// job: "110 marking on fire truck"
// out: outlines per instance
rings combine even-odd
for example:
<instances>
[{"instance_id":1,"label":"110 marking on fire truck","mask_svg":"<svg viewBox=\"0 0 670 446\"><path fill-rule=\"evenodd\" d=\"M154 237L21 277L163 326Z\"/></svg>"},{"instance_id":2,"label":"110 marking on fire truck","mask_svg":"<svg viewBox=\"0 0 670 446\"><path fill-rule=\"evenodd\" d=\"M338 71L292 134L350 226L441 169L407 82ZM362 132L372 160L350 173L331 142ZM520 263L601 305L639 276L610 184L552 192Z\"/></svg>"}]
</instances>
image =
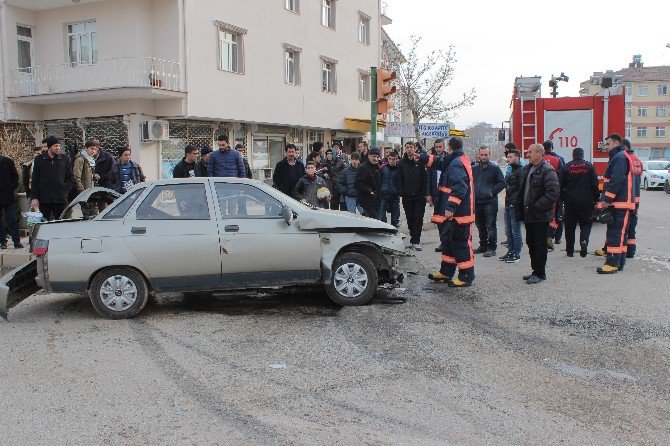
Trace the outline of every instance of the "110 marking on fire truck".
<instances>
[{"instance_id":1,"label":"110 marking on fire truck","mask_svg":"<svg viewBox=\"0 0 670 446\"><path fill-rule=\"evenodd\" d=\"M557 128L551 132L548 139L554 141L555 144L557 140L558 142L557 148L575 148L579 146L579 140L577 136L563 136L563 135L556 137L556 134L562 132L564 128Z\"/></svg>"}]
</instances>

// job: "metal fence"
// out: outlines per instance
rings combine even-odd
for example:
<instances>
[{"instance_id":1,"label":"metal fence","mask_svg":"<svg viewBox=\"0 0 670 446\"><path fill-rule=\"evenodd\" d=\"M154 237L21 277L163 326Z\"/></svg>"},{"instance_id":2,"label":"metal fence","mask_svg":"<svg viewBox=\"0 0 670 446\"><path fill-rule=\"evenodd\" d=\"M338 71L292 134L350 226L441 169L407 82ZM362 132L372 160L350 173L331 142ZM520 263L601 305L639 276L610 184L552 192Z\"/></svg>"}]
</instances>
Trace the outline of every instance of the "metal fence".
<instances>
[{"instance_id":1,"label":"metal fence","mask_svg":"<svg viewBox=\"0 0 670 446\"><path fill-rule=\"evenodd\" d=\"M182 91L182 86L179 63L155 58L127 58L101 59L92 64L76 64L68 63L64 64L14 69L10 71L8 97L15 97L98 90L111 88L138 87L154 88L175 91Z\"/></svg>"}]
</instances>

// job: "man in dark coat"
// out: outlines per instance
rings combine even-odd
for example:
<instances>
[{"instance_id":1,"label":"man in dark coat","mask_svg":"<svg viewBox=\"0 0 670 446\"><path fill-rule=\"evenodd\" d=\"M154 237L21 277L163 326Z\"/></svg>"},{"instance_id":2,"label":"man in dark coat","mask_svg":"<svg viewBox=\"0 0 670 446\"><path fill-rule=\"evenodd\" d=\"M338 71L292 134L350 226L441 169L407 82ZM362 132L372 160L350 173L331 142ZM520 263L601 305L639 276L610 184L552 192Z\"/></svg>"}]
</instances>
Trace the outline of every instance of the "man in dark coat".
<instances>
[{"instance_id":1,"label":"man in dark coat","mask_svg":"<svg viewBox=\"0 0 670 446\"><path fill-rule=\"evenodd\" d=\"M184 148L185 155L179 163L174 166L173 171L173 178L192 178L197 176L196 171L196 163L198 155L198 150L195 146L189 145Z\"/></svg>"},{"instance_id":2,"label":"man in dark coat","mask_svg":"<svg viewBox=\"0 0 670 446\"><path fill-rule=\"evenodd\" d=\"M589 162L584 160L584 150L578 147L573 150L573 160L566 164L559 174L559 181L561 189L560 199L565 205L564 221L567 257L574 257L575 234L577 223L580 228L580 257L586 257L588 250L588 243L592 225L593 209L600 195L598 179L594 166Z\"/></svg>"},{"instance_id":3,"label":"man in dark coat","mask_svg":"<svg viewBox=\"0 0 670 446\"><path fill-rule=\"evenodd\" d=\"M357 205L363 208L365 216L370 218L377 219L379 207L381 199L381 184L380 167L379 163L380 159L380 152L378 148L369 149L368 161L362 163L356 175L355 186L357 193Z\"/></svg>"},{"instance_id":4,"label":"man in dark coat","mask_svg":"<svg viewBox=\"0 0 670 446\"><path fill-rule=\"evenodd\" d=\"M207 146L203 146L200 150L200 159L196 163L196 177L208 177L207 169L207 165L212 153L212 149Z\"/></svg>"},{"instance_id":5,"label":"man in dark coat","mask_svg":"<svg viewBox=\"0 0 670 446\"><path fill-rule=\"evenodd\" d=\"M398 153L394 151L389 152L387 159L388 164L384 164L381 170L381 200L378 219L386 223L387 221L386 213L390 211L391 217L391 224L397 228L399 226L400 208L400 198L398 190L398 175L399 171L398 160Z\"/></svg>"},{"instance_id":6,"label":"man in dark coat","mask_svg":"<svg viewBox=\"0 0 670 446\"><path fill-rule=\"evenodd\" d=\"M410 248L418 251L422 250L420 243L426 204L427 184L427 177L426 164L416 154L416 144L408 141L405 145L405 153L399 164L398 183L398 190L402 200L402 204L405 214L410 235Z\"/></svg>"},{"instance_id":7,"label":"man in dark coat","mask_svg":"<svg viewBox=\"0 0 670 446\"><path fill-rule=\"evenodd\" d=\"M72 164L69 158L61 152L61 145L59 139L54 136L48 136L47 141L48 151L35 159L32 176L31 201L31 207L40 209L45 219L52 220L59 218L66 206L68 194L72 188L74 181L72 171Z\"/></svg>"},{"instance_id":8,"label":"man in dark coat","mask_svg":"<svg viewBox=\"0 0 670 446\"><path fill-rule=\"evenodd\" d=\"M547 236L550 222L554 217L554 208L560 194L558 178L555 170L544 158L544 147L540 144L534 144L529 147L529 164L523 168L523 174L516 203L516 216L518 220L524 221L526 232L526 239L531 259L532 273L523 277L527 284L536 284L546 280L546 264L548 248L547 243Z\"/></svg>"},{"instance_id":9,"label":"man in dark coat","mask_svg":"<svg viewBox=\"0 0 670 446\"><path fill-rule=\"evenodd\" d=\"M33 159L27 162L22 165L22 183L27 197L30 197L31 192L32 172L35 158L42 154L43 152L41 147L35 147L33 150Z\"/></svg>"},{"instance_id":10,"label":"man in dark coat","mask_svg":"<svg viewBox=\"0 0 670 446\"><path fill-rule=\"evenodd\" d=\"M497 242L497 231L498 195L505 187L505 180L502 171L498 165L490 161L491 152L489 147L483 146L478 150L479 158L479 162L475 164L472 168L474 178L475 196L475 206L476 224L479 235L479 247L473 252L476 254L484 253L484 257L491 257L496 254Z\"/></svg>"},{"instance_id":11,"label":"man in dark coat","mask_svg":"<svg viewBox=\"0 0 670 446\"><path fill-rule=\"evenodd\" d=\"M145 181L146 179L141 168L138 164L131 160L132 154L130 147L120 148L118 161L112 166L111 172L113 179L112 189L121 194L125 194L129 188L130 188L134 185Z\"/></svg>"},{"instance_id":12,"label":"man in dark coat","mask_svg":"<svg viewBox=\"0 0 670 446\"><path fill-rule=\"evenodd\" d=\"M23 248L20 239L16 214L14 193L19 183L19 177L13 160L7 157L0 156L0 249L7 249L7 234L2 223L2 218L3 212L6 217L8 228L15 248Z\"/></svg>"},{"instance_id":13,"label":"man in dark coat","mask_svg":"<svg viewBox=\"0 0 670 446\"><path fill-rule=\"evenodd\" d=\"M297 147L293 144L287 144L285 151L285 158L276 164L273 174L273 186L280 191L288 196L292 196L295 186L298 182L305 174L305 165L297 160Z\"/></svg>"}]
</instances>

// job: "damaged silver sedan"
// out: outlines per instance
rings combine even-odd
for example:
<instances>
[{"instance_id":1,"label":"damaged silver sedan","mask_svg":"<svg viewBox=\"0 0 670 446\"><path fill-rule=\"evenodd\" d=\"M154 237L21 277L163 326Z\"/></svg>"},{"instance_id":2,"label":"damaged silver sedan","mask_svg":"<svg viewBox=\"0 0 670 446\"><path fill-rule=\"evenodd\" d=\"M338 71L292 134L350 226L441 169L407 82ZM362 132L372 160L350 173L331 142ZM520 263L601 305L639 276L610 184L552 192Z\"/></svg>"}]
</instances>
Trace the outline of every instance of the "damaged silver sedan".
<instances>
[{"instance_id":1,"label":"damaged silver sedan","mask_svg":"<svg viewBox=\"0 0 670 446\"><path fill-rule=\"evenodd\" d=\"M88 294L95 311L109 319L133 318L143 309L151 293L176 292L221 292L235 290L251 291L300 287L323 287L334 302L341 305L362 305L370 302L379 286L396 286L403 281L404 274L417 272L418 264L413 256L405 252L403 238L394 227L383 222L344 212L311 208L258 181L233 178L192 178L139 184L91 220L66 219L38 225L33 233L32 260L0 279L0 314L6 318L8 310L36 292ZM92 199L111 201L116 198L112 191L98 188L83 192L72 205Z\"/></svg>"}]
</instances>

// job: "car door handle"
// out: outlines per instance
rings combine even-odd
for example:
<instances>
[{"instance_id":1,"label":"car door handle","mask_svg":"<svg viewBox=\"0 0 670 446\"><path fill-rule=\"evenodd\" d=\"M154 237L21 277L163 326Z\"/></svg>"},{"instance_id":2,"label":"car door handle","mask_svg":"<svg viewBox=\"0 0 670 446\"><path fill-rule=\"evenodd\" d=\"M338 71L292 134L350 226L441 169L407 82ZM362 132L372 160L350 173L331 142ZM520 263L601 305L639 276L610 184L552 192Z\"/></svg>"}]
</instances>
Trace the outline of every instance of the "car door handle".
<instances>
[{"instance_id":1,"label":"car door handle","mask_svg":"<svg viewBox=\"0 0 670 446\"><path fill-rule=\"evenodd\" d=\"M226 225L224 228L225 232L238 232L239 230L239 226L237 225Z\"/></svg>"},{"instance_id":2,"label":"car door handle","mask_svg":"<svg viewBox=\"0 0 670 446\"><path fill-rule=\"evenodd\" d=\"M131 229L131 233L134 234L145 234L146 232L146 227L132 227Z\"/></svg>"}]
</instances>

